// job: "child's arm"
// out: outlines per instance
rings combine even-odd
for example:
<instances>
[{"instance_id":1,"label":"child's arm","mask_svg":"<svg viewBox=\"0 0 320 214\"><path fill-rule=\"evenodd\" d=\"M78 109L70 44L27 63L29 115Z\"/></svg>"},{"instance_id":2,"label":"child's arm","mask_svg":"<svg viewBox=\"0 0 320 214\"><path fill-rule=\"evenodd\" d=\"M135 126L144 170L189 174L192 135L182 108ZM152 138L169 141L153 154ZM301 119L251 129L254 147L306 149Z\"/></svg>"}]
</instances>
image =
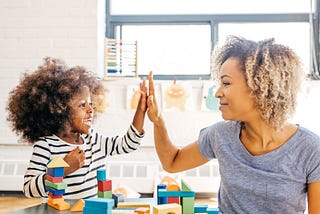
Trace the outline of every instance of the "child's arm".
<instances>
[{"instance_id":1,"label":"child's arm","mask_svg":"<svg viewBox=\"0 0 320 214\"><path fill-rule=\"evenodd\" d=\"M46 197L47 195L45 188L44 180L45 178L48 161L50 160L50 154L49 150L48 145L45 141L40 140L34 144L32 156L25 174L24 177L23 191L26 197L30 198L37 197Z\"/></svg>"},{"instance_id":2,"label":"child's arm","mask_svg":"<svg viewBox=\"0 0 320 214\"><path fill-rule=\"evenodd\" d=\"M147 108L147 92L146 81L144 78L141 84L140 82L140 94L141 94L139 102L132 122L133 126L137 129L140 134L143 134L143 127L144 123L145 115Z\"/></svg>"}]
</instances>

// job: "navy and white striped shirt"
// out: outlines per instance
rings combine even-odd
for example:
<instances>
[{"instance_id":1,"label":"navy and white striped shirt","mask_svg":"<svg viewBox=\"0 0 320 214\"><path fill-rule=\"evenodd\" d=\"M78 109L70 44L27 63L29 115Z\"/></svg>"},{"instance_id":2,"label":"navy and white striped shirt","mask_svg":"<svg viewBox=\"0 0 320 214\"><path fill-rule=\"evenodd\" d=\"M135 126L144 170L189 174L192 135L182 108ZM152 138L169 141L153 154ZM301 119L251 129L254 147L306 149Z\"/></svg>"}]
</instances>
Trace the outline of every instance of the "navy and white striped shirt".
<instances>
[{"instance_id":1,"label":"navy and white striped shirt","mask_svg":"<svg viewBox=\"0 0 320 214\"><path fill-rule=\"evenodd\" d=\"M144 132L141 136L132 124L126 134L122 137L117 136L111 137L107 137L98 133L92 129L88 135L82 135L85 144L71 144L64 141L55 135L51 136L43 137L34 144L32 156L28 167L24 177L24 188L23 190L26 197L48 197L46 189L45 191L44 177L46 173L48 161L56 156L63 158L72 150L79 146L85 153L85 163L83 167L64 177L63 182L67 183L64 196L65 199L76 199L93 197L97 195L97 182L96 173L97 169L106 168L106 157L109 156L128 153L134 151L139 147L141 139L144 137Z\"/></svg>"}]
</instances>

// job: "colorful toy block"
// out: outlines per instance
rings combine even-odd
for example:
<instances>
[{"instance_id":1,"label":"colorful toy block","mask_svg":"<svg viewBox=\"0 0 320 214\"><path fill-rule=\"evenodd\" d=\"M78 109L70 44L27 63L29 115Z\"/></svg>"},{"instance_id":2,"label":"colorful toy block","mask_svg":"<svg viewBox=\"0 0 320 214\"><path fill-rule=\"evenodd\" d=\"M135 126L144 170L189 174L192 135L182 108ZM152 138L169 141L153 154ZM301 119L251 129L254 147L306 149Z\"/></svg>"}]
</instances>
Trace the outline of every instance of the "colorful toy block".
<instances>
[{"instance_id":1,"label":"colorful toy block","mask_svg":"<svg viewBox=\"0 0 320 214\"><path fill-rule=\"evenodd\" d=\"M142 208L138 208L134 210L134 213L139 214L150 214L150 209L148 208L140 207Z\"/></svg>"},{"instance_id":2,"label":"colorful toy block","mask_svg":"<svg viewBox=\"0 0 320 214\"><path fill-rule=\"evenodd\" d=\"M97 214L99 213L110 214L112 213L112 209L114 205L114 201L113 199L103 198L90 198L83 200L85 201L85 205L83 208L83 214Z\"/></svg>"},{"instance_id":3,"label":"colorful toy block","mask_svg":"<svg viewBox=\"0 0 320 214\"><path fill-rule=\"evenodd\" d=\"M150 209L150 205L149 203L139 202L119 202L117 207L120 208L136 208L145 207Z\"/></svg>"},{"instance_id":4,"label":"colorful toy block","mask_svg":"<svg viewBox=\"0 0 320 214\"><path fill-rule=\"evenodd\" d=\"M71 211L74 212L82 212L83 210L84 204L85 206L85 201L82 199L80 199L72 206Z\"/></svg>"},{"instance_id":5,"label":"colorful toy block","mask_svg":"<svg viewBox=\"0 0 320 214\"><path fill-rule=\"evenodd\" d=\"M195 204L194 207L194 213L206 213L207 211L208 205L204 204Z\"/></svg>"},{"instance_id":6,"label":"colorful toy block","mask_svg":"<svg viewBox=\"0 0 320 214\"><path fill-rule=\"evenodd\" d=\"M100 181L105 181L107 176L106 175L106 170L104 169L98 169L97 172L97 180Z\"/></svg>"},{"instance_id":7,"label":"colorful toy block","mask_svg":"<svg viewBox=\"0 0 320 214\"><path fill-rule=\"evenodd\" d=\"M219 208L207 208L206 212L208 213L206 214L219 214Z\"/></svg>"},{"instance_id":8,"label":"colorful toy block","mask_svg":"<svg viewBox=\"0 0 320 214\"><path fill-rule=\"evenodd\" d=\"M182 214L181 207L181 206L182 205L173 203L171 204L163 204L157 205L153 207L153 214L169 214L167 213L174 214Z\"/></svg>"}]
</instances>

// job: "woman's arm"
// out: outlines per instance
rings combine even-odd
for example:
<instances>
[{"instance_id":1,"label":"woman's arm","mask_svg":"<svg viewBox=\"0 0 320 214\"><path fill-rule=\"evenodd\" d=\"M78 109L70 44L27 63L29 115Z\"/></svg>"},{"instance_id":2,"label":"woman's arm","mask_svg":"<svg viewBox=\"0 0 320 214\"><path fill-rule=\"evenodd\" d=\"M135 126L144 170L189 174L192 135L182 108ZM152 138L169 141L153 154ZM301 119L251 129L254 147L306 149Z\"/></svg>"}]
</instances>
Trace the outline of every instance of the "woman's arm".
<instances>
[{"instance_id":1,"label":"woman's arm","mask_svg":"<svg viewBox=\"0 0 320 214\"><path fill-rule=\"evenodd\" d=\"M319 214L320 212L320 181L316 181L318 182L315 182L308 184L308 214Z\"/></svg>"},{"instance_id":2,"label":"woman's arm","mask_svg":"<svg viewBox=\"0 0 320 214\"><path fill-rule=\"evenodd\" d=\"M172 143L170 139L166 128L165 123L162 117L159 113L154 90L154 85L152 73L151 71L149 74L149 95L147 105L148 103L148 116L151 121L154 125L154 141L157 153L164 169L169 172L176 172L185 170L193 168L201 165L209 161L200 153L197 142L191 144L180 149Z\"/></svg>"}]
</instances>

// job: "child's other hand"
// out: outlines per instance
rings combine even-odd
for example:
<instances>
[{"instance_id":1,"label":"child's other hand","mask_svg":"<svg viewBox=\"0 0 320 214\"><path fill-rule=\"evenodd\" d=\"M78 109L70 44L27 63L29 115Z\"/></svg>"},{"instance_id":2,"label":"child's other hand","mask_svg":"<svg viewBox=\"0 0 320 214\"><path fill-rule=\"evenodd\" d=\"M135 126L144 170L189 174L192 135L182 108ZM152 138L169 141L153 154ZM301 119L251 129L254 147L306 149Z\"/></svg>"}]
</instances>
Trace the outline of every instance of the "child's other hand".
<instances>
[{"instance_id":1,"label":"child's other hand","mask_svg":"<svg viewBox=\"0 0 320 214\"><path fill-rule=\"evenodd\" d=\"M154 122L158 122L159 118L159 113L156 99L155 94L153 78L152 70L149 74L149 95L147 99L147 106L148 108L147 113L150 120L150 121Z\"/></svg>"},{"instance_id":2,"label":"child's other hand","mask_svg":"<svg viewBox=\"0 0 320 214\"><path fill-rule=\"evenodd\" d=\"M64 161L68 163L69 165L70 166L65 168L65 172L64 176L68 175L82 167L84 165L85 157L85 152L78 147L77 147L71 151L65 156Z\"/></svg>"}]
</instances>

